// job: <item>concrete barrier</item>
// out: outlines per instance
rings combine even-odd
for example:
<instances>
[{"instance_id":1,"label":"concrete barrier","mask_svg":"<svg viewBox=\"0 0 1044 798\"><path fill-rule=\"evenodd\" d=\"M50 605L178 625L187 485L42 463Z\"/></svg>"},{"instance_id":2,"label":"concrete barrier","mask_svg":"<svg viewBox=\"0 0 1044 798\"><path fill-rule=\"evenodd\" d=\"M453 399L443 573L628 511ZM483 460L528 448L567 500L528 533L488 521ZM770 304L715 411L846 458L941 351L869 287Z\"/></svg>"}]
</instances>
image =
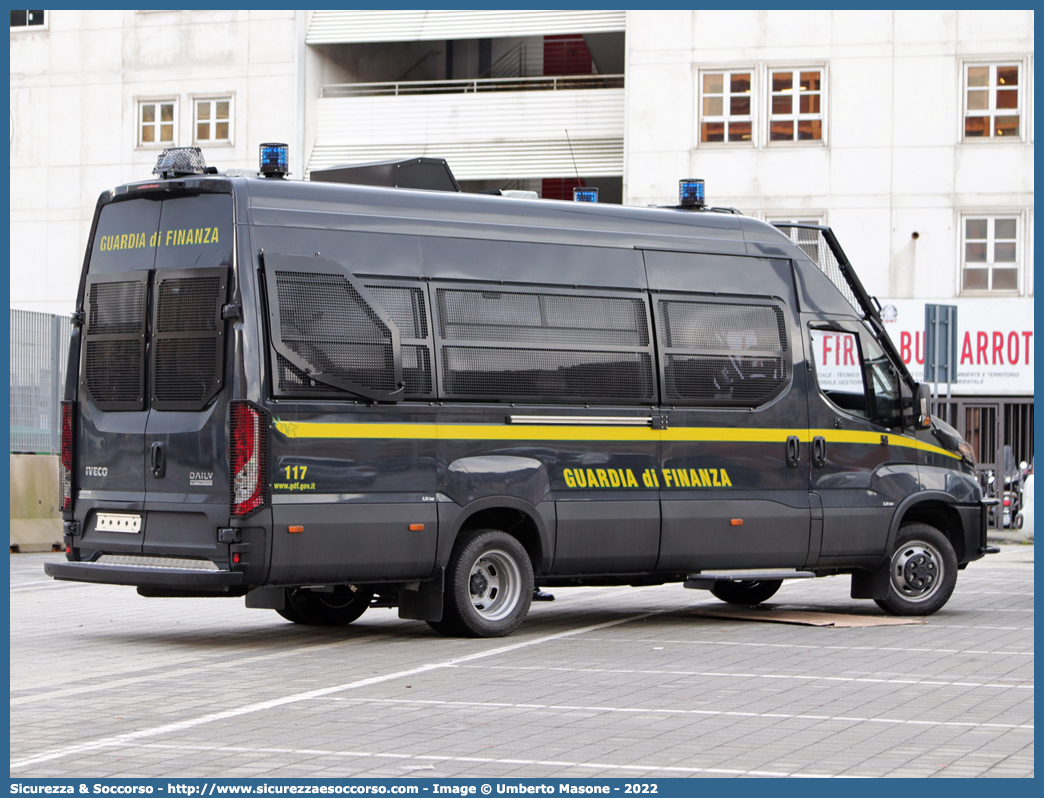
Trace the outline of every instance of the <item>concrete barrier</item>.
<instances>
[{"instance_id":1,"label":"concrete barrier","mask_svg":"<svg viewBox=\"0 0 1044 798\"><path fill-rule=\"evenodd\" d=\"M54 545L62 544L62 522L58 508L58 457L54 455L36 455L10 454L10 538L11 546L22 552L51 551Z\"/></svg>"}]
</instances>

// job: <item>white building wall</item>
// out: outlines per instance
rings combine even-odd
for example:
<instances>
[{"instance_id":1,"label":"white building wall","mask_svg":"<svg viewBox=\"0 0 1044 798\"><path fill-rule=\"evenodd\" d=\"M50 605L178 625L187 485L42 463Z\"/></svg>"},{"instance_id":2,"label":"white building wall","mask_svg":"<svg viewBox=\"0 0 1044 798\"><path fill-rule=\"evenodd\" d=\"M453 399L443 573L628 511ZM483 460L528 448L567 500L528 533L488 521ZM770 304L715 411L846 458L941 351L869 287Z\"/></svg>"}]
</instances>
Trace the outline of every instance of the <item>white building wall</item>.
<instances>
[{"instance_id":1,"label":"white building wall","mask_svg":"<svg viewBox=\"0 0 1044 798\"><path fill-rule=\"evenodd\" d=\"M962 60L975 57L1025 59L1024 84L1030 80L1033 45L1033 12L631 11L628 17L628 49L625 201L631 205L675 202L678 178L697 175L707 181L708 201L760 216L820 214L835 228L873 293L895 296L951 296L958 292L958 212L967 209L1027 210L1033 203L1033 151L1032 128L1017 142L978 141L962 143ZM822 65L826 73L826 130L824 143L767 144L764 123L768 111L764 87L755 91L758 140L754 145L698 143L697 87L701 68L753 67L764 85L767 66ZM1024 124L1032 125L1032 86L1024 85Z\"/></svg>"},{"instance_id":2,"label":"white building wall","mask_svg":"<svg viewBox=\"0 0 1044 798\"><path fill-rule=\"evenodd\" d=\"M144 98L177 97L179 109L177 144L193 146L192 98L200 95L233 95L233 142L202 148L207 163L220 168L257 168L258 145L265 140L292 141L293 131L295 30L293 11L92 11L48 10L46 30L11 30L11 308L63 313L71 313L96 200L101 192L118 184L148 178L162 145L137 147L137 100Z\"/></svg>"},{"instance_id":3,"label":"white building wall","mask_svg":"<svg viewBox=\"0 0 1044 798\"><path fill-rule=\"evenodd\" d=\"M674 204L681 177L704 177L709 204L732 207L761 218L819 218L832 226L870 293L901 307L903 330L915 329L923 302L957 303L969 329L1008 335L1032 320L1033 96L1033 11L629 11L628 16L624 195L626 204ZM1020 290L991 296L961 290L962 213L991 211L1020 216ZM1021 134L1017 140L962 140L965 61L984 60L1022 63ZM824 68L825 135L822 142L768 143L768 68L788 65ZM755 71L753 144L705 144L698 142L700 70L750 67ZM1032 385L1032 357L1027 367L1024 347L1018 379L982 382L968 391L979 393L1028 393ZM1010 320L997 310L1008 307Z\"/></svg>"}]
</instances>

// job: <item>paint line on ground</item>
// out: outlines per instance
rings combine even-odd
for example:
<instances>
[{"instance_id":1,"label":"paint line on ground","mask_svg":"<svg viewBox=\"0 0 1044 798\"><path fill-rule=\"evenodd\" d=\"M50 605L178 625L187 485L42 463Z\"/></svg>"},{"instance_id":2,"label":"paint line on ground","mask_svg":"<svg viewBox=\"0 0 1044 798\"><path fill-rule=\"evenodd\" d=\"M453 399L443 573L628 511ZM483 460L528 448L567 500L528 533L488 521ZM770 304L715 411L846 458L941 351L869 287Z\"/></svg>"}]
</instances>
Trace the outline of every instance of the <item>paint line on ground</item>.
<instances>
[{"instance_id":1,"label":"paint line on ground","mask_svg":"<svg viewBox=\"0 0 1044 798\"><path fill-rule=\"evenodd\" d=\"M705 768L665 765L633 764L616 764L600 762L577 762L571 761L437 755L315 749L259 748L240 746L212 746L145 743L129 745L125 747L157 750L198 751L235 754L240 753L278 755L293 755L310 757L323 756L364 759L370 758L397 761L448 762L559 767L642 772L640 773L661 772L688 774L708 773L716 775L813 778L839 778L831 774L721 768Z\"/></svg>"},{"instance_id":2,"label":"paint line on ground","mask_svg":"<svg viewBox=\"0 0 1044 798\"><path fill-rule=\"evenodd\" d=\"M1032 683L1013 684L940 681L922 679L891 679L860 677L816 676L793 674L755 673L738 672L734 673L711 671L706 672L642 669L611 669L532 666L460 665L453 667L492 670L621 674L661 675L734 678L752 678L809 681L845 682L882 684L1009 689L1035 689Z\"/></svg>"},{"instance_id":3,"label":"paint line on ground","mask_svg":"<svg viewBox=\"0 0 1044 798\"><path fill-rule=\"evenodd\" d=\"M408 705L423 706L444 706L468 708L543 710L574 712L606 713L658 715L728 717L857 723L868 723L938 727L983 728L1010 730L1033 731L1033 724L1003 724L986 722L913 720L897 718L836 716L767 712L763 713L732 710L715 710L648 708L627 708L617 707L495 702L476 702L412 699L369 699L335 698L331 700L356 704Z\"/></svg>"},{"instance_id":4,"label":"paint line on ground","mask_svg":"<svg viewBox=\"0 0 1044 798\"><path fill-rule=\"evenodd\" d=\"M731 641L709 640L641 639L606 638L588 638L587 642L608 642L616 644L627 643L639 644L658 643L686 645L703 645L814 650L861 651L890 651L902 653L928 653L932 654L945 653L977 655L1022 656L1034 657L1034 651L1025 652L1000 650L961 650L957 649L869 646L837 646L806 644L763 643ZM923 631L926 627L918 627Z\"/></svg>"},{"instance_id":5,"label":"paint line on ground","mask_svg":"<svg viewBox=\"0 0 1044 798\"><path fill-rule=\"evenodd\" d=\"M197 717L65 747L11 761L10 770L14 770L49 761L106 747L120 746L134 741L180 731L232 718L264 711L300 702L322 698L339 693L462 664L553 641L559 640L647 618L655 613L645 613L620 619L543 636L464 656L324 688L287 695L282 697L249 704Z\"/></svg>"}]
</instances>

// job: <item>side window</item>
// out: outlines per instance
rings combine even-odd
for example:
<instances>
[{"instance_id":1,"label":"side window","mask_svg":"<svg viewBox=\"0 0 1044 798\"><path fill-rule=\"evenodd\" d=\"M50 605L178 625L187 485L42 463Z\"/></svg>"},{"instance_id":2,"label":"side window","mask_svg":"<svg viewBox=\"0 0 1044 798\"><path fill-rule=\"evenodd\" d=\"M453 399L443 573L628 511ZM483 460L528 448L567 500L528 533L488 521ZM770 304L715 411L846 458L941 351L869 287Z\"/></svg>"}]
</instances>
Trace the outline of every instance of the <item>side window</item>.
<instances>
[{"instance_id":1,"label":"side window","mask_svg":"<svg viewBox=\"0 0 1044 798\"><path fill-rule=\"evenodd\" d=\"M749 407L760 406L781 393L789 382L790 367L785 318L782 306L769 302L762 304L700 300L656 295L657 329L662 357L664 401L673 404Z\"/></svg>"},{"instance_id":2,"label":"side window","mask_svg":"<svg viewBox=\"0 0 1044 798\"><path fill-rule=\"evenodd\" d=\"M885 426L892 427L901 425L901 405L899 379L894 366L874 339L867 334L861 335L865 359L864 368L866 376L867 391L872 419Z\"/></svg>"},{"instance_id":3,"label":"side window","mask_svg":"<svg viewBox=\"0 0 1044 798\"><path fill-rule=\"evenodd\" d=\"M811 333L811 346L817 381L820 390L834 405L852 415L869 419L858 338L854 333L830 329L813 329Z\"/></svg>"},{"instance_id":4,"label":"side window","mask_svg":"<svg viewBox=\"0 0 1044 798\"><path fill-rule=\"evenodd\" d=\"M560 289L537 291L497 286L468 288L433 286L440 376L440 397L512 401L544 401L646 404L655 402L656 394L652 347L645 295L602 292L566 293Z\"/></svg>"},{"instance_id":5,"label":"side window","mask_svg":"<svg viewBox=\"0 0 1044 798\"><path fill-rule=\"evenodd\" d=\"M812 353L818 386L823 395L834 405L849 414L891 427L899 424L901 402L898 376L893 365L877 342L867 333L859 335L853 332L826 328L812 328L810 332Z\"/></svg>"}]
</instances>

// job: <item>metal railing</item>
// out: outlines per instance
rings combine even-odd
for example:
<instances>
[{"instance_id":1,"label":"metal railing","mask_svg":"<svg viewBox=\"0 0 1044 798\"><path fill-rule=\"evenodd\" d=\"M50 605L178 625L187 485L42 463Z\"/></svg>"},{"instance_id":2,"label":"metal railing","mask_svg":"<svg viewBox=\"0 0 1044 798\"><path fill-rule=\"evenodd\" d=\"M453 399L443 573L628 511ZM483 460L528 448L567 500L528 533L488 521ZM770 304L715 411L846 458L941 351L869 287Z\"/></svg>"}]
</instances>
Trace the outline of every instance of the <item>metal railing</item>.
<instances>
[{"instance_id":1,"label":"metal railing","mask_svg":"<svg viewBox=\"0 0 1044 798\"><path fill-rule=\"evenodd\" d=\"M320 98L335 98L369 96L395 96L435 94L522 91L534 91L624 88L624 75L568 75L562 76L519 77L491 78L437 81L406 81L375 83L329 84L321 86Z\"/></svg>"},{"instance_id":2,"label":"metal railing","mask_svg":"<svg viewBox=\"0 0 1044 798\"><path fill-rule=\"evenodd\" d=\"M16 453L54 454L60 452L60 402L63 395L68 353L72 327L70 318L57 315L11 309L10 325L10 452Z\"/></svg>"}]
</instances>

